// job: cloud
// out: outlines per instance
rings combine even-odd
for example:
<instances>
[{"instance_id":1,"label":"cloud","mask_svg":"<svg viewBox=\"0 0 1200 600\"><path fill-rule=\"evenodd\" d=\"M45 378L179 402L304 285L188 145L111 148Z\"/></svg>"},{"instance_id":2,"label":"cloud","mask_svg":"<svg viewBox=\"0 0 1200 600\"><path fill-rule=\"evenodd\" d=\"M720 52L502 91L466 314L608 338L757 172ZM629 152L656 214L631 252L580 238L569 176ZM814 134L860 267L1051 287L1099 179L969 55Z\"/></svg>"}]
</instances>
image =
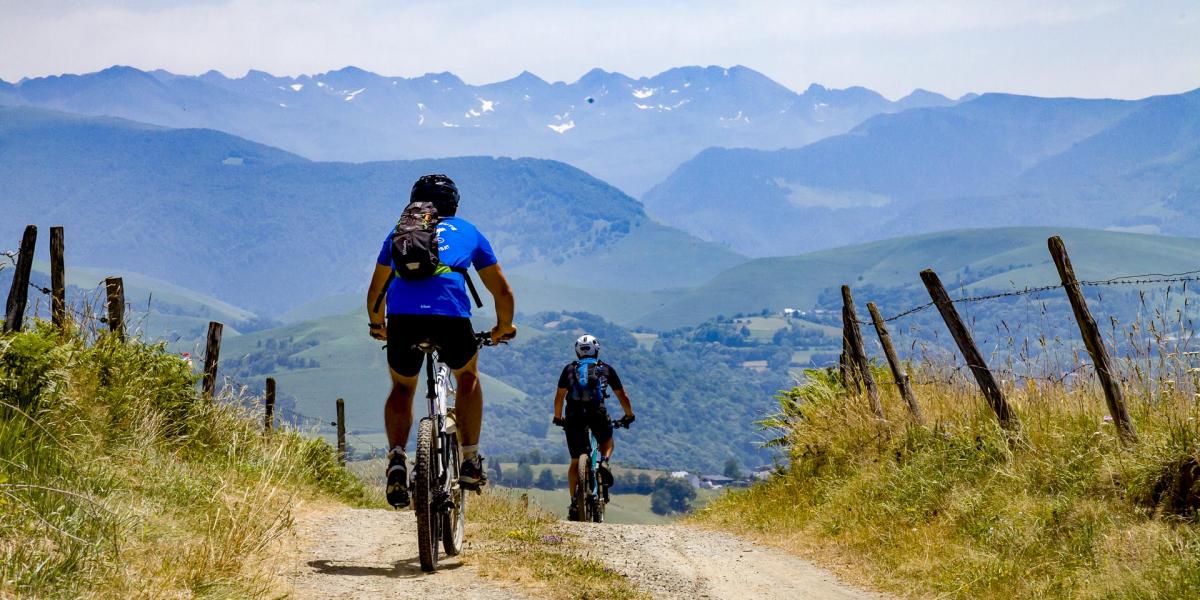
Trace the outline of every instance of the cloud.
<instances>
[{"instance_id":1,"label":"cloud","mask_svg":"<svg viewBox=\"0 0 1200 600\"><path fill-rule=\"evenodd\" d=\"M686 64L746 64L796 88L815 81L838 86L861 84L898 96L919 85L953 94L996 89L1052 94L1139 96L1198 83L1181 81L1198 73L1195 41L1187 54L1187 39L1200 39L1197 21L1185 0L1156 3L1153 9L1116 1L1039 2L1028 0L963 2L944 0L840 2L749 1L571 2L387 1L368 0L334 3L309 1L97 2L18 3L0 8L0 78L13 79L24 76L98 70L115 63L195 74L214 68L233 76L255 68L282 74L312 73L353 65L390 75L410 75L449 70L474 83L499 80L527 69L549 79L573 80L595 66L639 76ZM1125 67L1117 51L1162 62L1141 75ZM1097 77L1107 66L1122 74L1116 81ZM1071 56L1070 61L1038 61L1037 55Z\"/></svg>"}]
</instances>

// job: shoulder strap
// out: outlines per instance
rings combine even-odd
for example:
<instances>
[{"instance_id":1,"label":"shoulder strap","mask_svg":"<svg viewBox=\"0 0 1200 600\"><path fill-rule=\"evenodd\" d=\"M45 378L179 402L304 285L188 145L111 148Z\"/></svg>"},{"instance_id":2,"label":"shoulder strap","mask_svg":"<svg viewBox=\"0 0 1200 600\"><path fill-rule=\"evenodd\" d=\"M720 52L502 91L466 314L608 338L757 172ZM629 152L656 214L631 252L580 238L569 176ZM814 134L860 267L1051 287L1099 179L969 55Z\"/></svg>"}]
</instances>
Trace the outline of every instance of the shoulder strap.
<instances>
[{"instance_id":1,"label":"shoulder strap","mask_svg":"<svg viewBox=\"0 0 1200 600\"><path fill-rule=\"evenodd\" d=\"M390 269L388 275L377 296L374 305L374 312L378 312L382 303L391 284L395 277L395 273L394 269Z\"/></svg>"},{"instance_id":2,"label":"shoulder strap","mask_svg":"<svg viewBox=\"0 0 1200 600\"><path fill-rule=\"evenodd\" d=\"M477 291L473 283L473 280L467 268L450 266L451 271L459 273L463 276L469 291L477 308L482 308L483 304Z\"/></svg>"}]
</instances>

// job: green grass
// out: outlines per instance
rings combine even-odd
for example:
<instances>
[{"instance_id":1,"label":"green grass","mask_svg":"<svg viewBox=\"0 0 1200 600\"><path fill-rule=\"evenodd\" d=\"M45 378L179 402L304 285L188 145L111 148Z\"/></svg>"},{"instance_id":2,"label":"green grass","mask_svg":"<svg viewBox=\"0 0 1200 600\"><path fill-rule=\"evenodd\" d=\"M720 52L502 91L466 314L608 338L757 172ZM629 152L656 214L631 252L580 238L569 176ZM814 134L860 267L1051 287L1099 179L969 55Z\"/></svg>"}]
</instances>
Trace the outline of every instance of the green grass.
<instances>
[{"instance_id":1,"label":"green grass","mask_svg":"<svg viewBox=\"0 0 1200 600\"><path fill-rule=\"evenodd\" d=\"M917 387L928 426L910 424L892 386L884 386L888 422L882 424L869 415L864 398L847 397L835 376L813 371L805 385L780 398L781 414L771 422L782 429L792 464L785 473L748 490L729 492L694 517L700 522L749 535L843 568L844 576L908 597L990 598L1191 598L1200 586L1200 530L1196 523L1200 489L1191 476L1200 468L1200 414L1191 389L1161 388L1151 397L1130 389L1131 410L1143 440L1124 450L1106 416L1104 400L1089 382L1073 389L1054 384L1009 386L1004 389L1023 424L1019 437L1006 436L968 381Z\"/></svg>"},{"instance_id":2,"label":"green grass","mask_svg":"<svg viewBox=\"0 0 1200 600\"><path fill-rule=\"evenodd\" d=\"M272 596L278 584L271 560L278 541L292 523L291 506L302 498L334 498L363 505L372 502L362 483L335 463L333 451L326 443L285 431L264 437L259 423L222 398L215 405L198 400L194 377L179 359L159 346L121 341L107 335L92 339L37 323L29 331L0 338L0 597L76 598L145 597L217 597L240 598Z\"/></svg>"},{"instance_id":3,"label":"green grass","mask_svg":"<svg viewBox=\"0 0 1200 600\"><path fill-rule=\"evenodd\" d=\"M510 581L537 590L538 596L561 600L642 600L648 597L625 577L593 558L586 558L596 549L584 547L571 536L558 531L553 525L560 520L534 503L527 508L508 493L489 491L471 499L468 535L475 543L466 559L477 565L482 576Z\"/></svg>"},{"instance_id":4,"label":"green grass","mask_svg":"<svg viewBox=\"0 0 1200 600\"><path fill-rule=\"evenodd\" d=\"M670 516L658 515L651 510L651 495L612 493L606 511L606 522L616 524L663 524L679 521L679 515ZM530 503L562 520L566 520L569 498L566 489L553 490L506 488L498 488L511 497L518 498L523 494L528 495ZM712 490L700 489L692 506L701 507L719 496L720 492Z\"/></svg>"}]
</instances>

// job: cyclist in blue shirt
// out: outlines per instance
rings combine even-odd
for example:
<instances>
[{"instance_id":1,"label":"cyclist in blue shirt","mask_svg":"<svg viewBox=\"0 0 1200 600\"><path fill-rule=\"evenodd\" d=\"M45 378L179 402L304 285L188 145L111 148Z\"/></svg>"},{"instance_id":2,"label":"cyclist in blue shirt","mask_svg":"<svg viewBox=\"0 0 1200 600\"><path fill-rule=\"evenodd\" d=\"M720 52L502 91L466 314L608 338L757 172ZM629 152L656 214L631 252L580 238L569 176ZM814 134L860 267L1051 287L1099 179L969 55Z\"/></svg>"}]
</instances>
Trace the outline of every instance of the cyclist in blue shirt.
<instances>
[{"instance_id":1,"label":"cyclist in blue shirt","mask_svg":"<svg viewBox=\"0 0 1200 600\"><path fill-rule=\"evenodd\" d=\"M409 202L423 201L433 203L439 215L437 230L438 255L442 264L464 272L451 271L416 280L395 277L386 290L386 313L376 301L393 270L390 234L379 253L367 297L371 337L387 342L387 355L393 387L384 407L384 423L390 447L387 475L387 502L400 509L409 504L406 447L413 419L412 402L424 356L415 346L419 342L427 339L439 348L439 357L453 372L457 381L456 412L463 462L460 471L460 486L475 490L486 484L486 477L478 450L483 408L477 365L477 345L470 320L471 304L466 291L465 269L473 266L494 300L497 321L490 334L494 342L514 338L514 296L488 240L469 222L456 216L459 200L456 184L446 175L425 175L413 185Z\"/></svg>"}]
</instances>

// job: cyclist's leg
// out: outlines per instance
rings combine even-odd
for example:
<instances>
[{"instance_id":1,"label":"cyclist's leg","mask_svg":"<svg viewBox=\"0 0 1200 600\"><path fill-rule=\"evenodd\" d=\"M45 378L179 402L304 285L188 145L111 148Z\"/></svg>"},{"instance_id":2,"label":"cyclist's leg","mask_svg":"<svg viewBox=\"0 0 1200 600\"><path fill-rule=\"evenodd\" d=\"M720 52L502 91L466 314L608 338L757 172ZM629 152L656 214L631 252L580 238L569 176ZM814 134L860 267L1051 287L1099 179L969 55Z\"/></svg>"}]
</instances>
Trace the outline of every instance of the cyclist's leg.
<instances>
[{"instance_id":1,"label":"cyclist's leg","mask_svg":"<svg viewBox=\"0 0 1200 600\"><path fill-rule=\"evenodd\" d=\"M384 423L389 445L391 447L407 448L407 443L413 420L413 400L417 383L417 376L407 377L390 369L392 388L386 401L384 409Z\"/></svg>"},{"instance_id":2,"label":"cyclist's leg","mask_svg":"<svg viewBox=\"0 0 1200 600\"><path fill-rule=\"evenodd\" d=\"M568 490L573 494L578 482L578 457L573 457L570 462L570 466L568 470Z\"/></svg>"},{"instance_id":3,"label":"cyclist's leg","mask_svg":"<svg viewBox=\"0 0 1200 600\"><path fill-rule=\"evenodd\" d=\"M455 411L460 439L463 446L474 446L478 444L480 437L483 407L483 395L481 386L479 382L477 355L471 357L465 366L458 369L452 369L456 380L457 388L455 406Z\"/></svg>"},{"instance_id":4,"label":"cyclist's leg","mask_svg":"<svg viewBox=\"0 0 1200 600\"><path fill-rule=\"evenodd\" d=\"M613 439L613 428L606 409L601 408L590 418L590 429L597 442L601 457L598 467L598 474L605 486L611 486L613 482L612 474L608 467L608 461L612 454L614 446Z\"/></svg>"},{"instance_id":5,"label":"cyclist's leg","mask_svg":"<svg viewBox=\"0 0 1200 600\"><path fill-rule=\"evenodd\" d=\"M606 409L602 407L588 420L591 430L597 441L602 458L607 459L612 455L614 447L613 436L613 427Z\"/></svg>"},{"instance_id":6,"label":"cyclist's leg","mask_svg":"<svg viewBox=\"0 0 1200 600\"><path fill-rule=\"evenodd\" d=\"M417 384L417 378L425 356L413 347L423 333L419 318L409 315L389 315L387 320L388 334L387 359L389 364L392 387L384 407L384 423L390 447L405 449L413 419L412 402Z\"/></svg>"},{"instance_id":7,"label":"cyclist's leg","mask_svg":"<svg viewBox=\"0 0 1200 600\"><path fill-rule=\"evenodd\" d=\"M424 355L413 348L415 341L412 337L420 334L418 328L405 315L396 315L388 317L388 359L392 388L384 407L384 422L390 446L386 474L386 495L388 503L397 508L409 506L408 477L406 447L412 422L412 402L418 375Z\"/></svg>"},{"instance_id":8,"label":"cyclist's leg","mask_svg":"<svg viewBox=\"0 0 1200 600\"><path fill-rule=\"evenodd\" d=\"M456 390L455 411L460 440L463 447L463 458L468 458L474 453L474 447L479 443L483 406L483 396L479 380L477 361L478 347L470 320L466 318L442 317L431 317L429 321L436 329L431 334L439 349L439 359L451 369L456 379Z\"/></svg>"},{"instance_id":9,"label":"cyclist's leg","mask_svg":"<svg viewBox=\"0 0 1200 600\"><path fill-rule=\"evenodd\" d=\"M569 454L571 458L570 466L568 470L568 490L573 498L578 483L578 457L588 451L589 442L588 437L588 427L586 415L575 410L569 403L566 409L566 425L564 429Z\"/></svg>"}]
</instances>

